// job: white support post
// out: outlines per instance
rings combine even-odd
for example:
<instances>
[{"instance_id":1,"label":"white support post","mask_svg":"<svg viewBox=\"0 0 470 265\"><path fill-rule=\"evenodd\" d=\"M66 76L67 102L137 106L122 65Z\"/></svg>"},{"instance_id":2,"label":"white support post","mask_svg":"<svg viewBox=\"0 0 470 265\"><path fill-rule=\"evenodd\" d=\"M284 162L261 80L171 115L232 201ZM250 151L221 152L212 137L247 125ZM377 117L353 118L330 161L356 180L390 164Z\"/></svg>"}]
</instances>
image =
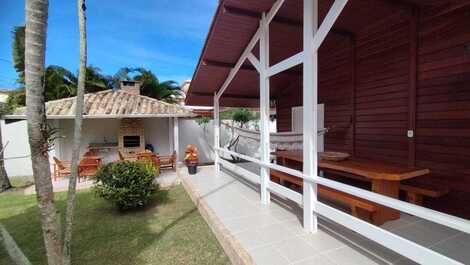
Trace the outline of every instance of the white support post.
<instances>
[{"instance_id":1,"label":"white support post","mask_svg":"<svg viewBox=\"0 0 470 265\"><path fill-rule=\"evenodd\" d=\"M173 120L174 121L173 126L173 133L174 141L173 139L174 148L176 152L176 162L178 162L180 158L179 157L179 121L177 117L174 117Z\"/></svg>"},{"instance_id":2,"label":"white support post","mask_svg":"<svg viewBox=\"0 0 470 265\"><path fill-rule=\"evenodd\" d=\"M306 177L311 179L317 177L318 164L317 155L317 129L318 83L318 50L313 48L313 41L318 28L318 0L304 0L303 25L303 44L304 52L303 75L303 172ZM314 182L304 180L303 185L303 222L305 231L316 233L318 229L317 216L315 207L317 200L317 186Z\"/></svg>"},{"instance_id":3,"label":"white support post","mask_svg":"<svg viewBox=\"0 0 470 265\"><path fill-rule=\"evenodd\" d=\"M214 95L214 111L213 109L214 117L214 162L216 173L219 173L220 171L219 155L218 150L220 147L220 130L219 101L219 97L218 99L216 92Z\"/></svg>"},{"instance_id":4,"label":"white support post","mask_svg":"<svg viewBox=\"0 0 470 265\"><path fill-rule=\"evenodd\" d=\"M269 23L264 12L260 24L261 31L260 40L260 71L260 120L260 137L261 161L264 163L269 163L270 153L270 137L269 128L270 96L270 87L268 71L269 67ZM262 166L260 174L261 179L260 182L261 204L269 204L270 200L269 186L270 174L270 168Z\"/></svg>"},{"instance_id":5,"label":"white support post","mask_svg":"<svg viewBox=\"0 0 470 265\"><path fill-rule=\"evenodd\" d=\"M174 151L175 151L174 144L173 124L173 119L174 118L170 117L168 119L168 131L169 141L170 153Z\"/></svg>"}]
</instances>

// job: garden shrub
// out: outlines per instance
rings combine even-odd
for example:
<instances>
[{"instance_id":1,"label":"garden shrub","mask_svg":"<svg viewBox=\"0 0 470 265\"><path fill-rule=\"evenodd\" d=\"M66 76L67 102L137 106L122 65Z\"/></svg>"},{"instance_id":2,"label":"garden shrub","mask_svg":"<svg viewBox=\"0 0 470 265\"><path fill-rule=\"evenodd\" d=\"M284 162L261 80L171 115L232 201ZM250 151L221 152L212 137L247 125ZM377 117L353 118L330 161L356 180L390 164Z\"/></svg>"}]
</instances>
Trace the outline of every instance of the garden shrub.
<instances>
[{"instance_id":1,"label":"garden shrub","mask_svg":"<svg viewBox=\"0 0 470 265\"><path fill-rule=\"evenodd\" d=\"M158 185L153 183L157 171L153 165L153 164L139 161L135 162L123 161L110 163L100 168L96 176L97 183L94 189L97 195L110 201L114 204L121 210L127 210L142 207L150 202L154 193L158 190Z\"/></svg>"}]
</instances>

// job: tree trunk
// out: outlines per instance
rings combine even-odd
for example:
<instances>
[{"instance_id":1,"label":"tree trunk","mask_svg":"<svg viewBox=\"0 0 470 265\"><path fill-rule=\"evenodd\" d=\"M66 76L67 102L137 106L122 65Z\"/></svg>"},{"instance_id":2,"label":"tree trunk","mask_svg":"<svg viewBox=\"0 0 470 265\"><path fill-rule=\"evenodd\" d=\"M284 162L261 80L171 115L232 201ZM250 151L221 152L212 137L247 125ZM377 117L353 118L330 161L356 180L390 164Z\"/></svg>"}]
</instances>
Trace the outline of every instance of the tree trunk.
<instances>
[{"instance_id":1,"label":"tree trunk","mask_svg":"<svg viewBox=\"0 0 470 265\"><path fill-rule=\"evenodd\" d=\"M48 141L50 131L47 125L45 109L44 86L46 37L48 13L48 0L26 0L26 20L25 65L26 106L28 129L29 141L31 152L32 166L43 234L47 258L49 265L58 265L63 263L59 218L57 210L54 203L54 198L48 153L49 146Z\"/></svg>"},{"instance_id":2,"label":"tree trunk","mask_svg":"<svg viewBox=\"0 0 470 265\"><path fill-rule=\"evenodd\" d=\"M77 2L79 23L80 41L80 57L79 68L78 83L76 101L76 107L74 131L72 158L71 173L69 184L66 215L65 220L65 227L63 251L64 255L64 265L71 265L71 246L73 222L76 193L76 189L80 151L82 124L82 118L84 101L84 97L86 78L87 44L86 41L86 19L85 12L86 8L85 4L85 0L78 0Z\"/></svg>"},{"instance_id":3,"label":"tree trunk","mask_svg":"<svg viewBox=\"0 0 470 265\"><path fill-rule=\"evenodd\" d=\"M7 173L5 169L4 162L4 154L2 138L1 125L0 128L0 192L2 192L6 190L11 188L11 184L8 177Z\"/></svg>"}]
</instances>

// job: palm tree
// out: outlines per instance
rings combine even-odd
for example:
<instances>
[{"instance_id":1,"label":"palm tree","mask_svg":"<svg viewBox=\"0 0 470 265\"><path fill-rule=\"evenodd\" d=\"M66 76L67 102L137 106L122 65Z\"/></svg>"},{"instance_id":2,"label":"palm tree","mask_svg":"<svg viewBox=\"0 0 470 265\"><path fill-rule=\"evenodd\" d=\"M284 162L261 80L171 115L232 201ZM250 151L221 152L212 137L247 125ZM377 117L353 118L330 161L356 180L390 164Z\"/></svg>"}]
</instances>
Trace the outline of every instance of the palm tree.
<instances>
[{"instance_id":1,"label":"palm tree","mask_svg":"<svg viewBox=\"0 0 470 265\"><path fill-rule=\"evenodd\" d=\"M168 81L160 82L153 72L142 67L138 68L122 68L115 74L113 78L115 87L117 88L121 80L126 80L141 81L141 94L160 100L162 100L170 103L174 103L177 96L181 95L181 89L178 84L174 81ZM132 78L130 74L131 74L135 74Z\"/></svg>"},{"instance_id":2,"label":"palm tree","mask_svg":"<svg viewBox=\"0 0 470 265\"><path fill-rule=\"evenodd\" d=\"M48 148L49 132L46 120L44 89L43 79L45 72L45 56L46 38L48 14L48 0L26 0L25 12L26 16L25 45L25 72L26 106L29 141L30 146L33 172L43 235L48 264L51 265L58 265L63 263L59 218L54 202L54 198L48 153Z\"/></svg>"},{"instance_id":3,"label":"palm tree","mask_svg":"<svg viewBox=\"0 0 470 265\"><path fill-rule=\"evenodd\" d=\"M86 24L86 19L85 12L86 8L85 4L85 0L78 0L77 2L79 23L80 41L80 56L76 104L76 108L73 143L72 157L71 174L69 181L67 204L65 219L65 229L63 246L64 264L69 265L71 264L71 246L73 221L76 195L76 189L80 151L82 128L83 111L85 87L87 82L86 77L88 70L86 66L87 58ZM93 77L99 80L98 75Z\"/></svg>"},{"instance_id":4,"label":"palm tree","mask_svg":"<svg viewBox=\"0 0 470 265\"><path fill-rule=\"evenodd\" d=\"M18 76L17 83L25 85L24 84L25 80L24 79L24 72L25 64L24 66L25 46L25 26L18 26L13 28L12 35L13 33L12 52L13 64L15 69L18 74Z\"/></svg>"},{"instance_id":5,"label":"palm tree","mask_svg":"<svg viewBox=\"0 0 470 265\"><path fill-rule=\"evenodd\" d=\"M54 65L51 65L46 68L45 79L45 85L46 101L48 101L63 98L71 97L76 95L76 89L77 79L74 74L69 71L63 67Z\"/></svg>"},{"instance_id":6,"label":"palm tree","mask_svg":"<svg viewBox=\"0 0 470 265\"><path fill-rule=\"evenodd\" d=\"M100 91L108 89L112 89L113 85L112 77L106 76L103 75L100 68L95 66L87 66L86 69L86 93L91 93Z\"/></svg>"}]
</instances>

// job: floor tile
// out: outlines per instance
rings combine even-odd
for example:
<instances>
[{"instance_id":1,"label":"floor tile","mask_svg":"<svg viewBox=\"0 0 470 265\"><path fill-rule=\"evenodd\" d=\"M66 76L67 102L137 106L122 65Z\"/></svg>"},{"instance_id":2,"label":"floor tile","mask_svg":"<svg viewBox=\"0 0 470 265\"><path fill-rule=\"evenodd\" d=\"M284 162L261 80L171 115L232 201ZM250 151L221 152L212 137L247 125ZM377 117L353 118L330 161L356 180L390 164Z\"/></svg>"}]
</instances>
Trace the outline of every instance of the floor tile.
<instances>
[{"instance_id":1,"label":"floor tile","mask_svg":"<svg viewBox=\"0 0 470 265\"><path fill-rule=\"evenodd\" d=\"M296 265L335 265L335 263L334 263L326 257L322 255L317 255L313 257L294 263L291 264Z\"/></svg>"},{"instance_id":2,"label":"floor tile","mask_svg":"<svg viewBox=\"0 0 470 265\"><path fill-rule=\"evenodd\" d=\"M317 233L313 234L309 234L301 237L303 239L315 249L316 251L321 252L334 250L343 247L345 247L345 243L341 240L332 235L321 230L320 229Z\"/></svg>"},{"instance_id":3,"label":"floor tile","mask_svg":"<svg viewBox=\"0 0 470 265\"><path fill-rule=\"evenodd\" d=\"M388 262L382 261L363 251L348 246L333 251L327 252L323 255L325 255L336 264L347 265L364 265L389 264Z\"/></svg>"},{"instance_id":4,"label":"floor tile","mask_svg":"<svg viewBox=\"0 0 470 265\"><path fill-rule=\"evenodd\" d=\"M270 244L270 242L268 242L264 241L258 232L253 229L249 229L251 230L246 230L242 232L234 234L234 236L246 250L249 250L265 246Z\"/></svg>"},{"instance_id":5,"label":"floor tile","mask_svg":"<svg viewBox=\"0 0 470 265\"><path fill-rule=\"evenodd\" d=\"M254 261L257 265L285 265L289 264L287 259L280 254L273 246L269 246L260 248L254 250L250 253Z\"/></svg>"},{"instance_id":6,"label":"floor tile","mask_svg":"<svg viewBox=\"0 0 470 265\"><path fill-rule=\"evenodd\" d=\"M290 263L296 262L310 258L318 254L318 250L317 252L313 247L303 240L297 237L294 238L289 239L280 243L275 244L274 246L282 255L288 259Z\"/></svg>"},{"instance_id":7,"label":"floor tile","mask_svg":"<svg viewBox=\"0 0 470 265\"><path fill-rule=\"evenodd\" d=\"M450 239L437 244L432 247L432 249L444 255L452 257L457 260L465 264L470 264L470 235L461 233L460 234Z\"/></svg>"},{"instance_id":8,"label":"floor tile","mask_svg":"<svg viewBox=\"0 0 470 265\"><path fill-rule=\"evenodd\" d=\"M282 225L280 224L274 224L258 229L257 231L264 242L269 242L274 243L283 241L293 237L295 237L296 236L292 233Z\"/></svg>"}]
</instances>

